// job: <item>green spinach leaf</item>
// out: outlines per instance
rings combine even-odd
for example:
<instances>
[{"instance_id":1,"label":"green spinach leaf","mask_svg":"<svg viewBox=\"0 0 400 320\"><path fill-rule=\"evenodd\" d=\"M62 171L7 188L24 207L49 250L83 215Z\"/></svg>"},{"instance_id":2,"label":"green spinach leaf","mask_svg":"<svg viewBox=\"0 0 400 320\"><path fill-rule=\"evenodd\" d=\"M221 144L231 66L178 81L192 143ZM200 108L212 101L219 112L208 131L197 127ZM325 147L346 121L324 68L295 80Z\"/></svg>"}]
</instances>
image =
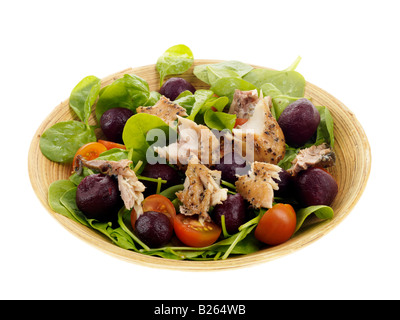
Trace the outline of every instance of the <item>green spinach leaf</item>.
<instances>
[{"instance_id":1,"label":"green spinach leaf","mask_svg":"<svg viewBox=\"0 0 400 320\"><path fill-rule=\"evenodd\" d=\"M91 228L100 232L106 236L118 246L124 249L137 251L135 244L131 237L120 227L113 228L111 222L101 222L97 220L93 219L88 219L87 222Z\"/></svg>"},{"instance_id":2,"label":"green spinach leaf","mask_svg":"<svg viewBox=\"0 0 400 320\"><path fill-rule=\"evenodd\" d=\"M279 119L280 116L287 106L301 98L302 97L293 97L285 95L280 95L272 98L273 105L276 119Z\"/></svg>"},{"instance_id":3,"label":"green spinach leaf","mask_svg":"<svg viewBox=\"0 0 400 320\"><path fill-rule=\"evenodd\" d=\"M317 134L316 143L317 145L321 144L325 142L329 144L333 149L334 145L334 125L333 118L328 108L324 106L316 106L316 107L320 114L320 123L317 129Z\"/></svg>"},{"instance_id":4,"label":"green spinach leaf","mask_svg":"<svg viewBox=\"0 0 400 320\"><path fill-rule=\"evenodd\" d=\"M150 145L147 139L147 135L150 130L157 129L162 130L166 139L168 139L170 127L163 120L156 116L144 113L140 113L131 117L126 123L122 135L124 143L126 147L129 151L131 155L131 159L135 165L140 161L147 164L147 158L152 155L147 153ZM167 143L167 141L157 141L157 146L165 146Z\"/></svg>"},{"instance_id":5,"label":"green spinach leaf","mask_svg":"<svg viewBox=\"0 0 400 320\"><path fill-rule=\"evenodd\" d=\"M72 162L74 155L81 146L87 143L96 141L96 137L93 128L81 122L72 120L70 121L60 122L47 129L41 136L39 144L41 151L48 159L56 162L65 163Z\"/></svg>"},{"instance_id":6,"label":"green spinach leaf","mask_svg":"<svg viewBox=\"0 0 400 320\"><path fill-rule=\"evenodd\" d=\"M128 159L128 151L123 149L115 148L114 148L101 153L100 156L96 159L100 160L115 161L119 161L124 159Z\"/></svg>"},{"instance_id":7,"label":"green spinach leaf","mask_svg":"<svg viewBox=\"0 0 400 320\"><path fill-rule=\"evenodd\" d=\"M263 93L263 96L271 96L271 98L282 95L282 93L276 86L271 83L263 83L265 84L261 85L260 89Z\"/></svg>"},{"instance_id":8,"label":"green spinach leaf","mask_svg":"<svg viewBox=\"0 0 400 320\"><path fill-rule=\"evenodd\" d=\"M215 83L219 79L227 77L241 78L242 77L253 69L253 67L247 64L237 61L224 61L219 63L213 64L205 64L196 66L193 71L194 75L199 79L204 82L211 85Z\"/></svg>"},{"instance_id":9,"label":"green spinach leaf","mask_svg":"<svg viewBox=\"0 0 400 320\"><path fill-rule=\"evenodd\" d=\"M204 121L207 126L212 129L215 129L221 131L225 129L232 131L233 127L235 126L236 118L236 114L230 114L223 112L214 112L213 110L209 109L205 113L204 117Z\"/></svg>"},{"instance_id":10,"label":"green spinach leaf","mask_svg":"<svg viewBox=\"0 0 400 320\"><path fill-rule=\"evenodd\" d=\"M257 87L261 87L263 84L268 83L272 84L281 91L283 95L294 97L304 97L305 87L306 83L304 77L299 73L293 70L285 71L281 71L265 69L254 69L244 76L243 79L251 83Z\"/></svg>"},{"instance_id":11,"label":"green spinach leaf","mask_svg":"<svg viewBox=\"0 0 400 320\"><path fill-rule=\"evenodd\" d=\"M163 55L159 57L156 64L156 68L159 73L160 77L160 87L162 86L164 79L167 75L172 75L181 74L188 70L192 66L194 59L192 51L186 45L180 44L171 47L165 51Z\"/></svg>"},{"instance_id":12,"label":"green spinach leaf","mask_svg":"<svg viewBox=\"0 0 400 320\"><path fill-rule=\"evenodd\" d=\"M323 219L324 220L333 218L334 212L332 208L328 206L322 205L317 205L301 209L296 212L297 220L295 232L298 231L303 224L306 218L310 215L314 213L319 219Z\"/></svg>"},{"instance_id":13,"label":"green spinach leaf","mask_svg":"<svg viewBox=\"0 0 400 320\"><path fill-rule=\"evenodd\" d=\"M88 120L91 113L91 109L97 98L100 92L101 80L94 76L88 76L83 79L75 86L70 95L69 102L70 106L76 114L80 120L87 124L88 124Z\"/></svg>"},{"instance_id":14,"label":"green spinach leaf","mask_svg":"<svg viewBox=\"0 0 400 320\"><path fill-rule=\"evenodd\" d=\"M240 78L228 77L230 78L221 78L216 81L210 89L211 90L217 95L220 96L224 96L228 97L230 102L232 102L234 93L236 89L238 89L242 91L248 91L256 89L256 86L249 82Z\"/></svg>"},{"instance_id":15,"label":"green spinach leaf","mask_svg":"<svg viewBox=\"0 0 400 320\"><path fill-rule=\"evenodd\" d=\"M78 186L83 179L89 175L94 174L94 173L92 170L85 167L84 166L82 172L79 176L77 173L73 173L69 178L70 181L76 186Z\"/></svg>"},{"instance_id":16,"label":"green spinach leaf","mask_svg":"<svg viewBox=\"0 0 400 320\"><path fill-rule=\"evenodd\" d=\"M148 100L144 105L145 106L153 106L160 100L161 96L161 94L159 92L155 91L151 91L150 94L150 96Z\"/></svg>"},{"instance_id":17,"label":"green spinach leaf","mask_svg":"<svg viewBox=\"0 0 400 320\"><path fill-rule=\"evenodd\" d=\"M71 219L89 227L90 226L85 215L81 212L76 203L76 197L77 187L70 189L64 193L60 200L61 204L67 209L70 214Z\"/></svg>"},{"instance_id":18,"label":"green spinach leaf","mask_svg":"<svg viewBox=\"0 0 400 320\"><path fill-rule=\"evenodd\" d=\"M213 96L207 100L204 105L204 108L207 110L213 107L218 111L221 112L224 110L225 106L229 104L229 98L224 96L220 97L217 97Z\"/></svg>"},{"instance_id":19,"label":"green spinach leaf","mask_svg":"<svg viewBox=\"0 0 400 320\"><path fill-rule=\"evenodd\" d=\"M279 119L280 116L283 111L288 105L297 100L301 98L302 97L293 97L286 95L283 94L281 90L278 89L274 84L270 83L263 83L265 84L261 85L260 89L263 93L264 96L271 96L273 104L273 113L276 119Z\"/></svg>"},{"instance_id":20,"label":"green spinach leaf","mask_svg":"<svg viewBox=\"0 0 400 320\"><path fill-rule=\"evenodd\" d=\"M286 150L284 158L278 163L278 166L285 170L289 169L292 165L292 162L296 157L300 150L300 148L295 148L291 147L286 144Z\"/></svg>"},{"instance_id":21,"label":"green spinach leaf","mask_svg":"<svg viewBox=\"0 0 400 320\"><path fill-rule=\"evenodd\" d=\"M205 104L207 100L208 100L213 96L214 92L210 90L201 89L196 91L194 94L195 100L195 102L192 109L190 114L187 118L193 121L194 121L196 116L199 112L201 114L204 112L200 112Z\"/></svg>"},{"instance_id":22,"label":"green spinach leaf","mask_svg":"<svg viewBox=\"0 0 400 320\"><path fill-rule=\"evenodd\" d=\"M196 102L195 95L191 92L187 90L183 92L174 100L174 104L175 103L181 106L186 109L187 114L190 114L195 103Z\"/></svg>"},{"instance_id":23,"label":"green spinach leaf","mask_svg":"<svg viewBox=\"0 0 400 320\"><path fill-rule=\"evenodd\" d=\"M69 190L73 188L75 188L75 184L69 180L57 180L50 185L48 191L48 202L51 209L58 213L70 218L71 214L70 213L60 201L60 200L65 193Z\"/></svg>"},{"instance_id":24,"label":"green spinach leaf","mask_svg":"<svg viewBox=\"0 0 400 320\"><path fill-rule=\"evenodd\" d=\"M121 78L116 80L108 86L105 89L101 94L96 105L96 117L98 121L100 121L102 114L106 111L112 108L119 107L127 108L135 112L137 107L142 106L149 100L150 96L149 85L145 80L135 75L126 74Z\"/></svg>"}]
</instances>

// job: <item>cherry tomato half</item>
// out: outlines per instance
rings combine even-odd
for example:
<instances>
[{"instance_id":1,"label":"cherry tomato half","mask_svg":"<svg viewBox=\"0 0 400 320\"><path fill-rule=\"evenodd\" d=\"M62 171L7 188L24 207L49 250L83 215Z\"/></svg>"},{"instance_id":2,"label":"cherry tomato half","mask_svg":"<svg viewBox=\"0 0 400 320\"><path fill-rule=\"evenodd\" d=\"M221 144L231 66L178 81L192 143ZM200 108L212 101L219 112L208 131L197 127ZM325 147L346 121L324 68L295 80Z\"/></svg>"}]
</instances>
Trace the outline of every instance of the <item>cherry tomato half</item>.
<instances>
[{"instance_id":1,"label":"cherry tomato half","mask_svg":"<svg viewBox=\"0 0 400 320\"><path fill-rule=\"evenodd\" d=\"M290 239L294 232L296 227L296 214L292 206L288 204L282 204L280 203L275 205L264 214L255 230L255 237L260 241L270 245L277 245L282 243Z\"/></svg>"},{"instance_id":2,"label":"cherry tomato half","mask_svg":"<svg viewBox=\"0 0 400 320\"><path fill-rule=\"evenodd\" d=\"M176 215L176 211L174 205L169 199L164 196L157 194L146 197L142 203L143 212L152 211L159 212L165 214L169 218L172 225L174 225L174 220ZM135 227L135 223L137 218L136 211L132 208L131 217L131 224L134 229Z\"/></svg>"},{"instance_id":3,"label":"cherry tomato half","mask_svg":"<svg viewBox=\"0 0 400 320\"><path fill-rule=\"evenodd\" d=\"M248 121L248 119L238 118L237 118L235 122L235 123L234 127L237 128L235 127L240 126L244 124Z\"/></svg>"},{"instance_id":4,"label":"cherry tomato half","mask_svg":"<svg viewBox=\"0 0 400 320\"><path fill-rule=\"evenodd\" d=\"M126 150L126 149L125 145L109 141L103 140L98 140L98 142L104 145L107 149L108 150L115 148L123 149Z\"/></svg>"},{"instance_id":5,"label":"cherry tomato half","mask_svg":"<svg viewBox=\"0 0 400 320\"><path fill-rule=\"evenodd\" d=\"M87 144L86 144L79 148L74 157L73 162L73 168L77 167L77 163L76 159L78 155L81 155L84 159L88 160L92 160L97 158L102 153L106 151L107 151L107 149L103 144L96 142L91 142Z\"/></svg>"},{"instance_id":6,"label":"cherry tomato half","mask_svg":"<svg viewBox=\"0 0 400 320\"><path fill-rule=\"evenodd\" d=\"M220 235L222 230L219 226L212 222L204 222L204 226L196 219L192 217L183 215L184 214L177 214L174 223L174 230L176 235L180 241L189 246L194 247L203 247L208 246L212 244L218 239Z\"/></svg>"}]
</instances>

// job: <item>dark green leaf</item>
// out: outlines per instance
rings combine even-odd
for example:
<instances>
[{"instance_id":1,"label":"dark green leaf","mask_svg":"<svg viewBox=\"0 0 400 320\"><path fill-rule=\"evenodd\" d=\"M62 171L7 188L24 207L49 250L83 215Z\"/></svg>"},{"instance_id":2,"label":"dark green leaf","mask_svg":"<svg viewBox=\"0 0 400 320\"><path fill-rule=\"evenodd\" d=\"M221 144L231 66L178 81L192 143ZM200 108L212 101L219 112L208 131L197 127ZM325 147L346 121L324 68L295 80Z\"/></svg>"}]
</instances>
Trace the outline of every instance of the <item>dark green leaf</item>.
<instances>
[{"instance_id":1,"label":"dark green leaf","mask_svg":"<svg viewBox=\"0 0 400 320\"><path fill-rule=\"evenodd\" d=\"M194 59L192 51L186 45L180 44L171 47L165 51L163 55L159 57L156 64L156 68L160 75L160 87L162 86L165 76L170 75L174 75L181 74L188 70L192 66Z\"/></svg>"},{"instance_id":2,"label":"dark green leaf","mask_svg":"<svg viewBox=\"0 0 400 320\"><path fill-rule=\"evenodd\" d=\"M75 86L70 95L69 102L70 106L76 114L80 120L87 124L89 117L91 113L91 107L95 102L100 92L101 80L94 76L88 76L83 79Z\"/></svg>"},{"instance_id":3,"label":"dark green leaf","mask_svg":"<svg viewBox=\"0 0 400 320\"><path fill-rule=\"evenodd\" d=\"M228 97L230 102L232 102L233 96L236 89L243 91L248 91L256 89L256 86L255 86L249 82L240 78L236 78L233 77L229 78L222 78L216 81L212 87L209 89L219 96L224 96Z\"/></svg>"},{"instance_id":4,"label":"dark green leaf","mask_svg":"<svg viewBox=\"0 0 400 320\"><path fill-rule=\"evenodd\" d=\"M147 136L150 130L159 138L165 137L165 141L158 140L151 145L162 147L167 144L169 133L170 128L163 120L156 116L144 113L140 113L133 116L126 122L123 133L123 140L126 147L130 152L132 157L131 159L136 165L140 160L145 164L150 157L154 156L154 152L152 150L148 150L150 146L149 141L147 141Z\"/></svg>"},{"instance_id":5,"label":"dark green leaf","mask_svg":"<svg viewBox=\"0 0 400 320\"><path fill-rule=\"evenodd\" d=\"M86 226L90 226L84 214L81 212L76 203L76 197L77 187L70 189L64 193L60 200L61 204L68 210L71 216L70 217L71 219L76 221Z\"/></svg>"},{"instance_id":6,"label":"dark green leaf","mask_svg":"<svg viewBox=\"0 0 400 320\"><path fill-rule=\"evenodd\" d=\"M150 96L149 85L145 80L135 75L126 74L121 78L116 80L108 86L105 89L101 94L96 105L96 117L98 121L100 121L102 114L109 109L118 107L127 108L135 112L137 107L142 106L149 100Z\"/></svg>"},{"instance_id":7,"label":"dark green leaf","mask_svg":"<svg viewBox=\"0 0 400 320\"><path fill-rule=\"evenodd\" d=\"M304 77L299 73L295 71L280 71L265 69L254 69L244 76L243 79L251 83L258 88L262 86L263 84L268 83L272 84L281 91L283 95L294 97L304 97L305 87L306 83Z\"/></svg>"},{"instance_id":8,"label":"dark green leaf","mask_svg":"<svg viewBox=\"0 0 400 320\"><path fill-rule=\"evenodd\" d=\"M320 123L317 129L317 134L316 143L317 145L321 144L325 142L331 146L333 149L334 143L334 124L333 119L330 112L328 108L323 106L316 106L316 107L320 114Z\"/></svg>"},{"instance_id":9,"label":"dark green leaf","mask_svg":"<svg viewBox=\"0 0 400 320\"><path fill-rule=\"evenodd\" d=\"M209 109L208 109L204 116L204 121L205 123L209 128L214 129L221 131L225 129L227 129L231 131L235 125L236 119L236 114L230 114L223 112L214 112L213 110Z\"/></svg>"},{"instance_id":10,"label":"dark green leaf","mask_svg":"<svg viewBox=\"0 0 400 320\"><path fill-rule=\"evenodd\" d=\"M306 218L310 215L314 213L319 219L323 219L324 220L333 218L334 213L332 208L328 206L322 205L318 205L316 206L312 206L305 208L301 209L296 212L297 220L295 232L300 229Z\"/></svg>"},{"instance_id":11,"label":"dark green leaf","mask_svg":"<svg viewBox=\"0 0 400 320\"><path fill-rule=\"evenodd\" d=\"M75 184L72 182L68 180L57 180L50 185L48 191L48 202L51 208L56 212L70 218L71 214L70 213L60 201L60 200L65 193L69 190L73 188L75 188Z\"/></svg>"},{"instance_id":12,"label":"dark green leaf","mask_svg":"<svg viewBox=\"0 0 400 320\"><path fill-rule=\"evenodd\" d=\"M150 94L148 101L142 106L153 106L160 100L161 96L161 94L159 92L155 91L151 91Z\"/></svg>"},{"instance_id":13,"label":"dark green leaf","mask_svg":"<svg viewBox=\"0 0 400 320\"><path fill-rule=\"evenodd\" d=\"M254 68L247 64L237 61L224 61L219 63L213 64L209 64L199 65L194 68L193 72L197 78L210 85L217 81L218 79L228 77L241 78L246 74Z\"/></svg>"},{"instance_id":14,"label":"dark green leaf","mask_svg":"<svg viewBox=\"0 0 400 320\"><path fill-rule=\"evenodd\" d=\"M40 148L42 153L49 159L56 162L67 163L72 162L74 155L81 146L87 143L96 141L96 137L93 128L89 127L82 122L70 120L72 121L61 122L57 123L48 129L41 135L40 142Z\"/></svg>"}]
</instances>

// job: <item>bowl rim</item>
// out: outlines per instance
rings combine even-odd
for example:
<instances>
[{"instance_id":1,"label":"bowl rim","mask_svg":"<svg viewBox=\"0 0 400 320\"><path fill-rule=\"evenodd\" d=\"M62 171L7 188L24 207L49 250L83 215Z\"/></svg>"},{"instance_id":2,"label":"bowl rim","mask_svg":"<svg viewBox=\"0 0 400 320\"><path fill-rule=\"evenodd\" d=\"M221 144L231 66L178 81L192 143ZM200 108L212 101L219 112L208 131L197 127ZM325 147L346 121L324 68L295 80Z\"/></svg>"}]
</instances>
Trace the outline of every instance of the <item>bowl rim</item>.
<instances>
[{"instance_id":1,"label":"bowl rim","mask_svg":"<svg viewBox=\"0 0 400 320\"><path fill-rule=\"evenodd\" d=\"M344 212L336 219L322 221L308 230L280 245L263 249L254 253L232 257L225 260L198 261L176 260L147 255L120 248L104 237L96 232L55 212L49 207L47 200L39 190L40 181L36 177L36 165L39 157L45 157L37 152L39 138L45 127L46 119L57 114L57 110L68 106L69 99L65 100L55 107L40 125L33 136L28 153L28 171L32 188L41 203L51 216L67 230L85 242L110 255L128 262L155 268L170 269L185 271L211 271L242 268L252 265L264 263L289 254L311 244L329 232L344 220L355 206L365 190L371 170L371 148L366 133L352 111L337 99L324 90L306 81L306 88L323 94L333 101L338 108L352 119L351 123L361 139L364 157L363 167L364 173L362 184L359 188L357 194L347 206ZM136 72L140 69L155 68L154 64L133 68L128 68L105 77L101 81L102 85L123 76L123 74ZM193 67L200 64L217 63L224 60L204 59L195 59L192 67L188 72L192 73ZM256 68L271 69L261 66L249 64Z\"/></svg>"}]
</instances>

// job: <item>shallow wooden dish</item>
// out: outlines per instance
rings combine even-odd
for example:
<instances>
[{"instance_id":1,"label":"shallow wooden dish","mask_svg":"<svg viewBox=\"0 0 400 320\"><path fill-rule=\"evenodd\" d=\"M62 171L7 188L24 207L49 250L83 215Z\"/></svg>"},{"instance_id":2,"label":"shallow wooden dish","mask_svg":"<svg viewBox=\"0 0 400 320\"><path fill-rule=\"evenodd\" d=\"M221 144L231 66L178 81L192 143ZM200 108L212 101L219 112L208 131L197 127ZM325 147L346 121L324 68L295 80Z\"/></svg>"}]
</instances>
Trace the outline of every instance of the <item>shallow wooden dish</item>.
<instances>
[{"instance_id":1,"label":"shallow wooden dish","mask_svg":"<svg viewBox=\"0 0 400 320\"><path fill-rule=\"evenodd\" d=\"M311 98L315 105L323 105L328 107L334 119L335 147L337 158L337 165L331 170L339 185L339 192L332 206L335 212L333 220L321 221L313 217L308 218L305 224L292 239L281 245L268 248L252 254L216 261L178 261L144 255L120 248L98 233L59 214L52 211L47 202L48 188L51 183L60 179L68 179L71 172L71 165L62 165L51 161L44 157L39 148L40 135L48 128L58 122L73 119L73 115L70 111L68 100L64 101L53 110L41 124L33 138L29 152L28 164L30 179L34 190L43 205L51 215L68 230L78 237L101 250L111 255L126 261L153 267L192 271L201 271L237 268L269 261L290 253L303 247L322 237L336 226L348 215L359 199L366 185L369 176L371 164L371 153L369 143L363 129L353 113L338 100L326 92L314 85L307 83L306 96ZM124 70L102 80L103 87L127 73L132 73L145 79L149 84L151 90L159 90L159 77L154 65ZM198 89L208 87L193 75L192 68L181 77L188 80ZM215 60L196 60L194 65L220 62ZM91 120L95 124L93 116Z\"/></svg>"}]
</instances>

